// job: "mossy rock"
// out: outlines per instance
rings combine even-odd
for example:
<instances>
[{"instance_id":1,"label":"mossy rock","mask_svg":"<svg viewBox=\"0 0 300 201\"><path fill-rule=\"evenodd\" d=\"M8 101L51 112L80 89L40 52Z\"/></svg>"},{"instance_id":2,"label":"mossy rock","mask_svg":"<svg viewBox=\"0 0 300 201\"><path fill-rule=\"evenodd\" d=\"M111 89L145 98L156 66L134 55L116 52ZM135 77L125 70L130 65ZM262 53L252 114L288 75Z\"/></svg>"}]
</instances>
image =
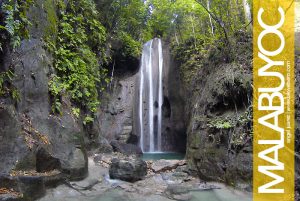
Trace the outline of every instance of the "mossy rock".
<instances>
[{"instance_id":1,"label":"mossy rock","mask_svg":"<svg viewBox=\"0 0 300 201\"><path fill-rule=\"evenodd\" d=\"M28 27L30 36L32 38L41 38L49 40L55 40L57 33L57 27L58 19L56 13L56 9L55 1L53 0L37 0L33 6L31 7L27 13L29 21L31 22L31 26Z\"/></svg>"},{"instance_id":2,"label":"mossy rock","mask_svg":"<svg viewBox=\"0 0 300 201\"><path fill-rule=\"evenodd\" d=\"M58 19L56 13L56 7L53 0L45 0L44 7L45 11L47 15L47 17L48 25L45 30L45 37L52 40L55 40L55 36L57 35L57 25Z\"/></svg>"}]
</instances>

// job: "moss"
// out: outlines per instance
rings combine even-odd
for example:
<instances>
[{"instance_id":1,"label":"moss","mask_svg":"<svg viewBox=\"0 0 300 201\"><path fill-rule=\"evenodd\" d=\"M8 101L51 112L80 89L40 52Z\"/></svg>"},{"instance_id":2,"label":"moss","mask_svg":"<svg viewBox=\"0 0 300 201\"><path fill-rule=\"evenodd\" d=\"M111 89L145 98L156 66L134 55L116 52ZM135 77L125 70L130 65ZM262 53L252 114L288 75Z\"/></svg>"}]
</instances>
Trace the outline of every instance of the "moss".
<instances>
[{"instance_id":1,"label":"moss","mask_svg":"<svg viewBox=\"0 0 300 201\"><path fill-rule=\"evenodd\" d=\"M190 147L194 149L199 149L201 142L201 140L200 133L195 133L192 137L191 144L190 142Z\"/></svg>"},{"instance_id":2,"label":"moss","mask_svg":"<svg viewBox=\"0 0 300 201\"><path fill-rule=\"evenodd\" d=\"M44 37L49 40L54 41L57 34L57 29L58 19L56 13L56 8L55 4L53 0L45 0L44 4L44 8L47 15L47 19L48 25L45 29Z\"/></svg>"}]
</instances>

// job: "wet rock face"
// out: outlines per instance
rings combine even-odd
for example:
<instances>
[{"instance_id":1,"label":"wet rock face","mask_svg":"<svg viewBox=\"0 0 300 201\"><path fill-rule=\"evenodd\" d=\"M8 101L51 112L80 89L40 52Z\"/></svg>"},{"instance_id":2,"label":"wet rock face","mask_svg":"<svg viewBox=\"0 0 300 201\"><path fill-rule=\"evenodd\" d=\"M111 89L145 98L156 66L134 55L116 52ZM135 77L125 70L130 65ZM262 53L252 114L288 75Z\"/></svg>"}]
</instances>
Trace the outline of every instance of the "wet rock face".
<instances>
[{"instance_id":1,"label":"wet rock face","mask_svg":"<svg viewBox=\"0 0 300 201\"><path fill-rule=\"evenodd\" d=\"M0 168L0 172L5 174L9 173L12 168L16 165L18 161L25 157L30 151L28 147L24 143L24 139L22 135L21 125L18 119L18 115L16 111L13 106L0 104L0 161L1 159ZM28 165L26 166L31 166L28 160Z\"/></svg>"},{"instance_id":2,"label":"wet rock face","mask_svg":"<svg viewBox=\"0 0 300 201\"><path fill-rule=\"evenodd\" d=\"M54 73L52 67L53 61L51 56L45 48L43 38L50 25L47 15L50 13L56 13L54 2L47 0L37 0L34 7L30 8L29 16L30 20L37 20L34 28L29 30L31 37L30 39L21 41L21 46L13 52L5 50L6 54L0 59L4 62L0 67L0 71L6 70L13 66L15 75L13 82L20 95L20 100L16 102L7 97L0 99L0 174L7 174L14 170L29 170L43 172L58 169L66 173L70 179L76 179L83 178L87 175L86 154L80 150L76 149L76 146L80 146L81 142L73 140L77 137L79 139L83 138L83 128L75 119L71 114L71 105L68 97L63 97L62 112L63 116L56 116L51 114L51 105L48 88L49 74ZM34 192L35 187L34 182L30 183L35 178L25 177L17 181L18 185L23 184L29 186L20 191L24 193L28 192L29 197L35 197ZM41 192L44 191L41 184ZM37 185L41 182L37 180ZM43 3L47 2L47 6Z\"/></svg>"},{"instance_id":3,"label":"wet rock face","mask_svg":"<svg viewBox=\"0 0 300 201\"><path fill-rule=\"evenodd\" d=\"M171 51L168 43L163 43L164 69L164 88L163 109L162 107L163 112L162 135L166 137L163 142L163 146L165 147L165 151L172 151L185 153L186 149L186 143L187 135L186 131L187 127L185 119L185 104L186 104L183 84L180 78L180 67L171 53Z\"/></svg>"},{"instance_id":4,"label":"wet rock face","mask_svg":"<svg viewBox=\"0 0 300 201\"><path fill-rule=\"evenodd\" d=\"M146 162L140 159L136 158L132 158L118 159L116 158L111 161L111 164L109 170L109 174L111 179L118 179L130 182L134 182L143 179L147 174L147 166Z\"/></svg>"},{"instance_id":5,"label":"wet rock face","mask_svg":"<svg viewBox=\"0 0 300 201\"><path fill-rule=\"evenodd\" d=\"M190 83L193 86L187 86L186 94L186 109L187 113L186 120L188 123L187 152L186 157L190 171L204 180L226 182L246 190L251 189L252 173L252 138L251 134L252 126L252 116L251 101L252 97L251 82L252 76L250 60L244 58L243 63L223 63L218 65L209 63L201 68L197 73L202 77ZM242 53L241 57L247 57L247 53Z\"/></svg>"},{"instance_id":6,"label":"wet rock face","mask_svg":"<svg viewBox=\"0 0 300 201\"><path fill-rule=\"evenodd\" d=\"M101 110L98 117L99 127L101 135L106 138L110 142L116 140L122 143L128 143L137 144L137 140L130 142L130 140L135 138L132 132L133 119L134 93L136 86L134 82L136 75L132 75L124 78L122 77L114 77L105 96L101 105Z\"/></svg>"},{"instance_id":7,"label":"wet rock face","mask_svg":"<svg viewBox=\"0 0 300 201\"><path fill-rule=\"evenodd\" d=\"M111 146L112 146L114 151L117 152L122 153L128 155L141 155L143 154L141 148L139 146L132 144L128 144L120 142L116 140L115 140L111 142Z\"/></svg>"}]
</instances>

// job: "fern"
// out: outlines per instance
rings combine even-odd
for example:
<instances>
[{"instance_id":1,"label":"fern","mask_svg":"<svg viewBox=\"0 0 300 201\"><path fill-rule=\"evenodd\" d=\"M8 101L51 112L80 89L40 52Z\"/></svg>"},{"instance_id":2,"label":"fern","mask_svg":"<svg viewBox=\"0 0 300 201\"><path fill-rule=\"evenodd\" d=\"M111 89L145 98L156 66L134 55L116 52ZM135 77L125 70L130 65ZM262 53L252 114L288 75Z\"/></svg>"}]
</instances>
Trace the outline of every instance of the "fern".
<instances>
[{"instance_id":1,"label":"fern","mask_svg":"<svg viewBox=\"0 0 300 201\"><path fill-rule=\"evenodd\" d=\"M27 19L26 14L27 9L28 10L29 6L33 4L33 0L8 0L2 5L2 9L5 13L4 24L0 25L0 30L4 30L5 34L1 35L0 42L0 49L2 52L2 47L7 38L9 38L10 44L13 49L15 49L20 46L22 37L23 38L27 38L29 37L27 29L27 26L31 24L29 20Z\"/></svg>"},{"instance_id":2,"label":"fern","mask_svg":"<svg viewBox=\"0 0 300 201\"><path fill-rule=\"evenodd\" d=\"M88 0L70 0L66 6L63 0L58 0L57 5L60 11L59 16L58 34L56 42L48 42L47 46L54 56L55 60L54 65L57 75L52 75L53 79L49 80L49 89L54 104L53 111L59 113L61 105L57 103L62 99L60 97L66 93L70 95L72 101L79 107L73 108L72 113L79 118L80 108L92 115L95 113L99 104L99 93L103 89L102 84L105 83L107 71L106 69L102 67L99 61L106 62L105 53L105 46L106 34L105 29L97 19L98 17L98 12L93 1ZM90 122L93 118L89 116L84 122Z\"/></svg>"}]
</instances>

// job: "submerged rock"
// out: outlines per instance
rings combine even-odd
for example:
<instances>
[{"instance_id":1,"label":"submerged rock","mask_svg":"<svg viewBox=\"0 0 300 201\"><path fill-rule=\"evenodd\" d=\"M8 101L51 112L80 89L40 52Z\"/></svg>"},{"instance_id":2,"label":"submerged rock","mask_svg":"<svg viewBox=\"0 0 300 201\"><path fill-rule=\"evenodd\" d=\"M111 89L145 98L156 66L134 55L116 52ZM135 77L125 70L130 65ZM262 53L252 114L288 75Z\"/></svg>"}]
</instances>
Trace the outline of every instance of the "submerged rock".
<instances>
[{"instance_id":1,"label":"submerged rock","mask_svg":"<svg viewBox=\"0 0 300 201\"><path fill-rule=\"evenodd\" d=\"M167 160L161 159L163 160L159 160L154 162L153 163L151 167L152 170L156 173L162 172L165 171L170 171L176 169L178 167L183 166L187 163L183 160Z\"/></svg>"},{"instance_id":2,"label":"submerged rock","mask_svg":"<svg viewBox=\"0 0 300 201\"><path fill-rule=\"evenodd\" d=\"M190 190L187 186L183 185L175 184L169 184L165 192L165 195L170 199L182 201L187 201L192 199L192 195L190 194Z\"/></svg>"},{"instance_id":3,"label":"submerged rock","mask_svg":"<svg viewBox=\"0 0 300 201\"><path fill-rule=\"evenodd\" d=\"M146 176L147 172L147 166L146 162L140 159L136 158L130 158L120 159L114 158L110 166L109 170L109 174L112 179L118 179L130 182L134 182L142 179Z\"/></svg>"},{"instance_id":4,"label":"submerged rock","mask_svg":"<svg viewBox=\"0 0 300 201\"><path fill-rule=\"evenodd\" d=\"M124 153L122 154L133 155L131 154L138 155L142 155L142 151L141 148L136 145L132 144L121 143L121 142L115 140L111 142L111 146L112 146L114 151L117 152Z\"/></svg>"}]
</instances>

